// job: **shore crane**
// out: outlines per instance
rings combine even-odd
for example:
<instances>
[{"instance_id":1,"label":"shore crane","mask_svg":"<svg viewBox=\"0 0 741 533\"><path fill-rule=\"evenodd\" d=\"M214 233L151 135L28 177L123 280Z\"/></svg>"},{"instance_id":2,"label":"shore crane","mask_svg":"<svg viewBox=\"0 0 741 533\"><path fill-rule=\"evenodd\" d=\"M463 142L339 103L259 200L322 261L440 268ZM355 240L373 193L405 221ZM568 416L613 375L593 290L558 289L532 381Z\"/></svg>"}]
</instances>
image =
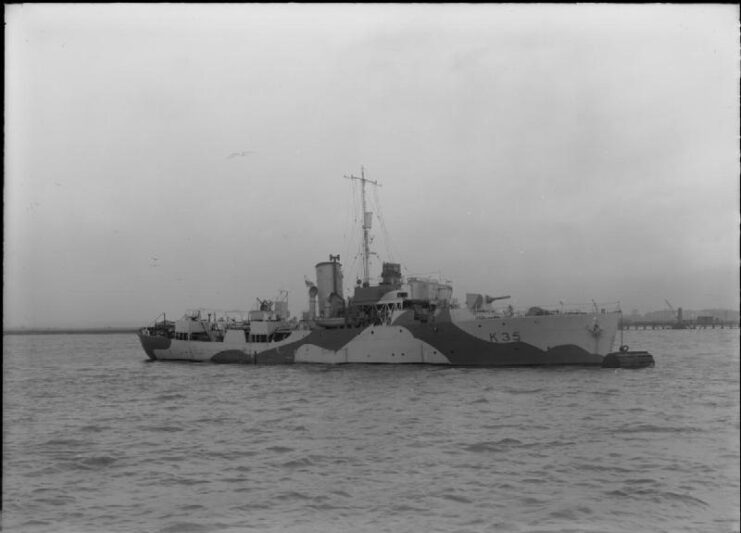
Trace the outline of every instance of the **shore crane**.
<instances>
[{"instance_id":1,"label":"shore crane","mask_svg":"<svg viewBox=\"0 0 741 533\"><path fill-rule=\"evenodd\" d=\"M686 327L683 320L682 312L682 308L680 306L676 311L670 302L665 298L665 302L671 311L675 316L675 322L676 323L672 324L672 329L685 329Z\"/></svg>"}]
</instances>

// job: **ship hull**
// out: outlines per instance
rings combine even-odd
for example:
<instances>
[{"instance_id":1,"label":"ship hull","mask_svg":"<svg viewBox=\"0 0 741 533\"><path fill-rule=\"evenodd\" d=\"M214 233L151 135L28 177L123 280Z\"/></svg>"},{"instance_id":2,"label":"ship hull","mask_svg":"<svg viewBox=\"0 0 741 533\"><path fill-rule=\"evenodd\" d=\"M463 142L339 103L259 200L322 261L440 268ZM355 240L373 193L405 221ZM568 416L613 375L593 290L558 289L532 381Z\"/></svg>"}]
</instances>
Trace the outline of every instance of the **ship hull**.
<instances>
[{"instance_id":1,"label":"ship hull","mask_svg":"<svg viewBox=\"0 0 741 533\"><path fill-rule=\"evenodd\" d=\"M177 340L139 332L140 342L150 359L243 364L293 364L300 363L333 364L421 364L494 367L575 365L601 366L606 355L612 350L619 323L619 313L530 316L506 318L476 319L465 312L442 310L425 323L415 319L414 313L408 310L397 314L386 324L355 328L297 330L281 341L272 343L235 343Z\"/></svg>"}]
</instances>

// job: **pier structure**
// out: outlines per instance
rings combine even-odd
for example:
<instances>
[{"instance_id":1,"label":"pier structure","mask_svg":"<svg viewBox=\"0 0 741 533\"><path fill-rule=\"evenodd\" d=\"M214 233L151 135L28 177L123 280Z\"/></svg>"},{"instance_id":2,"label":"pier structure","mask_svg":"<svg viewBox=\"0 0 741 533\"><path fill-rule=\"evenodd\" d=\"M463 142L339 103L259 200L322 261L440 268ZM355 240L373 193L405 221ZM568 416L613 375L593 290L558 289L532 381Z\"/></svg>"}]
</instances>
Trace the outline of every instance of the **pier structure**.
<instances>
[{"instance_id":1,"label":"pier structure","mask_svg":"<svg viewBox=\"0 0 741 533\"><path fill-rule=\"evenodd\" d=\"M678 321L634 321L623 319L620 324L621 330L628 330L632 329L636 330L677 329L714 329L739 328L739 322L733 321L712 320L712 321L697 320L677 322Z\"/></svg>"}]
</instances>

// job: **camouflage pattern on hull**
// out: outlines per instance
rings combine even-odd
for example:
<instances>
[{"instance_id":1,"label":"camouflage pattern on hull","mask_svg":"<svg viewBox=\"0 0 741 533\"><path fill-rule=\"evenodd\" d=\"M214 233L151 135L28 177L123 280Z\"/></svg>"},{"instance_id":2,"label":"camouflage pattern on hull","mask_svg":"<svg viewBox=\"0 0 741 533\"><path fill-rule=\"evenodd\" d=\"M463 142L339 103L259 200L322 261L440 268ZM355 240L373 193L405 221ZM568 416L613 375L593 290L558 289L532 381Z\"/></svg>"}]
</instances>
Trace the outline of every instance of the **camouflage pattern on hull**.
<instances>
[{"instance_id":1,"label":"camouflage pattern on hull","mask_svg":"<svg viewBox=\"0 0 741 533\"><path fill-rule=\"evenodd\" d=\"M413 311L407 310L396 314L387 324L353 328L298 330L281 342L230 344L219 342L177 340L138 333L145 351L151 359L241 364L283 364L306 363L333 364L369 363L388 364L434 364L499 367L510 366L579 365L600 366L612 347L616 335L619 315L615 313L570 316L524 317L475 320L465 320L452 316L449 310L440 310L428 323L415 319Z\"/></svg>"}]
</instances>

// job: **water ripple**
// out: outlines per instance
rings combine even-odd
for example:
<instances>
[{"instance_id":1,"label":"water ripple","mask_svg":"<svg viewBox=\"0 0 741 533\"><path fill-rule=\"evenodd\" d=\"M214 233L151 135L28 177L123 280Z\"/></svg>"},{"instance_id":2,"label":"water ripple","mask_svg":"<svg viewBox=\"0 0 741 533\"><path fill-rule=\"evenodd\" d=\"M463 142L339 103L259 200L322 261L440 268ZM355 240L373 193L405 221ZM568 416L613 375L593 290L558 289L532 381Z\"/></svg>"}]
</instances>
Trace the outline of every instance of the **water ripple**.
<instances>
[{"instance_id":1,"label":"water ripple","mask_svg":"<svg viewBox=\"0 0 741 533\"><path fill-rule=\"evenodd\" d=\"M739 383L738 340L733 331L694 332L677 345L682 332L633 332L641 338L625 342L654 351L658 366L650 372L606 372L599 369L488 369L412 367L230 367L207 365L145 363L135 338L128 336L12 336L4 344L3 528L9 531L37 532L146 531L160 532L325 531L668 531L680 533L739 530Z\"/></svg>"}]
</instances>

